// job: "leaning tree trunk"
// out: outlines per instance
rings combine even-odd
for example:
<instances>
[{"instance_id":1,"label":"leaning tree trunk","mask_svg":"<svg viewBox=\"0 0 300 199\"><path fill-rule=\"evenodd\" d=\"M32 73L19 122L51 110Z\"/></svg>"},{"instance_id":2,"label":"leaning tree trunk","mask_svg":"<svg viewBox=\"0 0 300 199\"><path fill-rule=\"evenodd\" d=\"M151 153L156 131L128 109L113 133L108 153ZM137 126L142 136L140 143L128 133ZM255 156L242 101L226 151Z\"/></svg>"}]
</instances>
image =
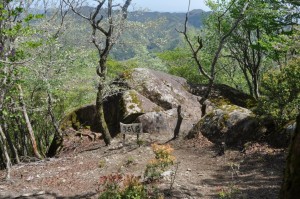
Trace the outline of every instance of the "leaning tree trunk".
<instances>
[{"instance_id":1,"label":"leaning tree trunk","mask_svg":"<svg viewBox=\"0 0 300 199\"><path fill-rule=\"evenodd\" d=\"M173 139L174 139L178 138L180 130L180 129L182 122L183 118L181 112L181 106L180 104L177 108L177 117L178 115L176 126L174 130L174 135Z\"/></svg>"},{"instance_id":2,"label":"leaning tree trunk","mask_svg":"<svg viewBox=\"0 0 300 199\"><path fill-rule=\"evenodd\" d=\"M8 180L10 179L11 165L11 160L8 153L7 146L7 142L5 134L2 129L1 124L0 126L0 145L1 149L4 154L6 161L6 166L7 172L6 179Z\"/></svg>"},{"instance_id":3,"label":"leaning tree trunk","mask_svg":"<svg viewBox=\"0 0 300 199\"><path fill-rule=\"evenodd\" d=\"M104 141L106 145L110 145L111 141L111 136L109 131L107 125L104 114L103 105L103 86L101 80L99 83L97 95L96 104L96 110L95 121L96 126L98 126L101 133L102 133Z\"/></svg>"},{"instance_id":4,"label":"leaning tree trunk","mask_svg":"<svg viewBox=\"0 0 300 199\"><path fill-rule=\"evenodd\" d=\"M257 100L260 96L259 87L259 76L256 72L253 76L253 84L254 96Z\"/></svg>"},{"instance_id":5,"label":"leaning tree trunk","mask_svg":"<svg viewBox=\"0 0 300 199\"><path fill-rule=\"evenodd\" d=\"M289 153L287 158L286 169L285 173L283 187L282 185L280 196L281 199L298 199L300 195L300 113L297 118L297 124L296 128L295 133L293 136L292 141L290 144Z\"/></svg>"},{"instance_id":6,"label":"leaning tree trunk","mask_svg":"<svg viewBox=\"0 0 300 199\"><path fill-rule=\"evenodd\" d=\"M58 153L62 146L63 142L63 134L60 128L59 127L58 123L55 116L53 112L52 106L53 106L52 102L53 102L51 93L49 87L47 91L48 99L48 114L49 114L51 118L52 124L54 126L55 132L54 137L48 150L46 156L48 157L52 157L56 155Z\"/></svg>"},{"instance_id":7,"label":"leaning tree trunk","mask_svg":"<svg viewBox=\"0 0 300 199\"><path fill-rule=\"evenodd\" d=\"M21 106L23 115L25 119L26 125L28 130L29 136L33 150L35 157L39 159L42 159L42 156L39 154L36 141L34 134L34 132L30 121L28 116L26 107L24 101L23 97L23 93L22 89L20 85L18 85L19 93L20 91L19 96L20 104Z\"/></svg>"},{"instance_id":8,"label":"leaning tree trunk","mask_svg":"<svg viewBox=\"0 0 300 199\"><path fill-rule=\"evenodd\" d=\"M241 68L245 78L248 86L249 94L254 97L255 97L254 94L253 90L253 86L252 86L251 82L247 73L247 71L245 67L242 67L242 65L239 67Z\"/></svg>"},{"instance_id":9,"label":"leaning tree trunk","mask_svg":"<svg viewBox=\"0 0 300 199\"><path fill-rule=\"evenodd\" d=\"M4 129L5 134L7 142L11 152L12 152L13 156L13 157L18 165L20 162L19 155L18 157L18 152L8 132L8 130L6 122L5 123L5 118L2 116L1 118L3 122L3 127L2 131Z\"/></svg>"}]
</instances>

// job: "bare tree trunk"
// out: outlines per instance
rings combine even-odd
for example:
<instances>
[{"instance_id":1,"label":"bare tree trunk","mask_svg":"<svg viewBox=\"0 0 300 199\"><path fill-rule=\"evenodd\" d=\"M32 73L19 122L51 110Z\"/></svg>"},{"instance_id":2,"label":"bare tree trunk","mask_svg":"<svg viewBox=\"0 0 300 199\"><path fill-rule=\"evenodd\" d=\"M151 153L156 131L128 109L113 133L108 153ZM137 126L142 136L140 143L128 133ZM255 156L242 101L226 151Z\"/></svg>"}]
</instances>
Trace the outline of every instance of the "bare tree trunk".
<instances>
[{"instance_id":1,"label":"bare tree trunk","mask_svg":"<svg viewBox=\"0 0 300 199\"><path fill-rule=\"evenodd\" d=\"M20 162L20 161L17 150L14 144L13 143L11 138L8 132L7 123L6 125L5 118L2 116L1 118L4 124L4 130L7 141L11 151L13 154L14 159L15 159L17 164L21 163Z\"/></svg>"},{"instance_id":2,"label":"bare tree trunk","mask_svg":"<svg viewBox=\"0 0 300 199\"><path fill-rule=\"evenodd\" d=\"M106 61L109 54L114 45L118 40L120 36L124 29L124 24L127 17L128 8L130 5L132 0L127 0L123 1L123 5L119 4L118 3L118 7L122 8L120 10L119 22L115 22L114 13L116 13L113 8L117 5L113 5L113 0L103 0L98 2L94 10L86 16L75 7L79 5L75 2L70 0L63 0L65 4L69 6L72 11L82 18L88 21L92 28L92 42L98 50L99 60L96 71L100 79L98 87L97 97L96 102L96 114L94 120L95 124L99 127L104 139L106 145L109 145L111 141L111 137L105 120L103 108L103 104L104 88L107 71ZM107 14L108 24L106 25L103 24L103 16L100 11L104 9ZM99 38L99 33L103 35L106 41L101 41L101 38ZM107 3L106 8L103 4Z\"/></svg>"},{"instance_id":3,"label":"bare tree trunk","mask_svg":"<svg viewBox=\"0 0 300 199\"><path fill-rule=\"evenodd\" d=\"M175 129L174 130L174 135L173 139L174 139L178 138L180 130L180 129L182 122L183 118L181 114L181 106L180 104L177 108L177 113L178 117Z\"/></svg>"},{"instance_id":4,"label":"bare tree trunk","mask_svg":"<svg viewBox=\"0 0 300 199\"><path fill-rule=\"evenodd\" d=\"M50 146L49 147L49 148L46 155L48 157L52 157L56 155L59 150L59 149L62 145L63 141L63 134L59 127L58 122L57 122L54 114L52 108L52 96L50 92L50 91L49 87L47 91L48 99L48 114L49 114L51 118L52 124L54 126L55 130L55 134Z\"/></svg>"},{"instance_id":5,"label":"bare tree trunk","mask_svg":"<svg viewBox=\"0 0 300 199\"><path fill-rule=\"evenodd\" d=\"M27 143L28 143L28 139L26 135L25 131L21 131L24 132L20 135L22 135L22 152L23 156L28 156L29 151Z\"/></svg>"},{"instance_id":6,"label":"bare tree trunk","mask_svg":"<svg viewBox=\"0 0 300 199\"><path fill-rule=\"evenodd\" d=\"M251 82L247 73L247 70L243 67L241 65L243 64L238 64L240 65L240 68L242 71L246 80L248 86L249 94L254 97L253 90L253 88Z\"/></svg>"},{"instance_id":7,"label":"bare tree trunk","mask_svg":"<svg viewBox=\"0 0 300 199\"><path fill-rule=\"evenodd\" d=\"M255 74L253 76L253 84L254 96L257 100L260 96L259 87L259 83L258 76L259 75Z\"/></svg>"},{"instance_id":8,"label":"bare tree trunk","mask_svg":"<svg viewBox=\"0 0 300 199\"><path fill-rule=\"evenodd\" d=\"M6 137L0 124L0 140L1 148L4 154L6 161L6 166L7 172L6 179L8 180L10 179L11 167L11 160L8 153L7 146L7 142Z\"/></svg>"},{"instance_id":9,"label":"bare tree trunk","mask_svg":"<svg viewBox=\"0 0 300 199\"><path fill-rule=\"evenodd\" d=\"M104 112L103 107L103 89L102 82L99 82L98 90L97 94L96 105L96 109L95 122L97 126L99 126L101 134L102 133L104 141L106 145L110 145L111 141L111 136L107 126L107 124L105 120Z\"/></svg>"},{"instance_id":10,"label":"bare tree trunk","mask_svg":"<svg viewBox=\"0 0 300 199\"><path fill-rule=\"evenodd\" d=\"M22 112L25 119L26 125L28 130L29 136L31 143L34 154L36 158L41 159L42 159L42 157L38 151L37 145L33 130L31 123L28 116L26 107L24 101L23 97L23 93L22 89L20 85L18 85L19 93L20 91L19 96L20 104L22 108Z\"/></svg>"}]
</instances>

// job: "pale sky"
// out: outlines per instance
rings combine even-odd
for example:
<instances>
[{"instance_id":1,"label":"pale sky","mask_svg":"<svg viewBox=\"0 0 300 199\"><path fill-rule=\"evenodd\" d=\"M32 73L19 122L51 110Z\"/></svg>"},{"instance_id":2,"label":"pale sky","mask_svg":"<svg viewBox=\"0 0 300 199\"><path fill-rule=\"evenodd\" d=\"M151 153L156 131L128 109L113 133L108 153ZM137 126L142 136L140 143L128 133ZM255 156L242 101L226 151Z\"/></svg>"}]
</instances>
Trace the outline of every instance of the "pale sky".
<instances>
[{"instance_id":1,"label":"pale sky","mask_svg":"<svg viewBox=\"0 0 300 199\"><path fill-rule=\"evenodd\" d=\"M132 3L133 6L134 4L135 9L142 8L147 8L151 10L151 11L170 12L186 12L188 8L188 4L189 0L133 0ZM207 11L210 9L206 6L205 5L205 0L191 0L191 9L189 10L197 9L201 9Z\"/></svg>"}]
</instances>

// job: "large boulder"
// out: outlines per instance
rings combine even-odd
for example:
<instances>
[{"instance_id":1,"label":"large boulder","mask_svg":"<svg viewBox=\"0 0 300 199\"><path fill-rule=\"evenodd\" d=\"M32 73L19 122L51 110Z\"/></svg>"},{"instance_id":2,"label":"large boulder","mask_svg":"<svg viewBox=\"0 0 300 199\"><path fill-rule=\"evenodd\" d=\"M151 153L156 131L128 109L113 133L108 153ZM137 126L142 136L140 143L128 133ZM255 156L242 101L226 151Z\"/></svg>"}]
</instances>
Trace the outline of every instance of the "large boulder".
<instances>
[{"instance_id":1,"label":"large boulder","mask_svg":"<svg viewBox=\"0 0 300 199\"><path fill-rule=\"evenodd\" d=\"M129 123L136 119L136 115L140 115L148 112L157 111L161 111L164 109L162 108L134 90L129 90L124 92L121 98L121 103L123 104L122 111L122 117L123 115L122 121L128 123ZM133 117L135 119L130 119Z\"/></svg>"},{"instance_id":2,"label":"large boulder","mask_svg":"<svg viewBox=\"0 0 300 199\"><path fill-rule=\"evenodd\" d=\"M227 104L231 104L239 106L245 108L251 108L255 106L256 104L256 100L251 96L237 89L236 89L224 84L214 84L210 95L210 101L219 106L222 105ZM190 84L190 92L195 95L199 96L203 96L205 93L208 87L208 85L202 84L198 84L196 85Z\"/></svg>"},{"instance_id":3,"label":"large boulder","mask_svg":"<svg viewBox=\"0 0 300 199\"><path fill-rule=\"evenodd\" d=\"M132 70L125 80L130 89L134 89L153 103L162 108L164 111L159 110L147 112L137 118L137 121L142 122L144 131L151 133L162 133L172 135L174 131L178 117L177 112L177 108L180 104L183 120L180 129L180 134L185 135L189 132L193 125L197 123L201 117L201 106L199 102L200 97L195 96L188 91L189 87L185 79L164 73L148 69L140 68Z\"/></svg>"},{"instance_id":4,"label":"large boulder","mask_svg":"<svg viewBox=\"0 0 300 199\"><path fill-rule=\"evenodd\" d=\"M152 112L146 113L138 117L138 121L142 123L143 125L143 131L146 133L154 133L158 132L162 133L167 134L171 133L174 129L176 125L177 117L177 109L169 109L171 110L156 112Z\"/></svg>"},{"instance_id":5,"label":"large boulder","mask_svg":"<svg viewBox=\"0 0 300 199\"><path fill-rule=\"evenodd\" d=\"M79 108L66 115L61 121L60 124L60 129L64 130L63 131L71 127L75 129L76 130L78 130L82 128L92 128L93 126L93 121L96 109L95 105L91 104Z\"/></svg>"},{"instance_id":6,"label":"large boulder","mask_svg":"<svg viewBox=\"0 0 300 199\"><path fill-rule=\"evenodd\" d=\"M195 125L193 129L189 132L188 137L194 137L196 134L201 133L211 141L217 144L221 144L223 142L228 146L238 146L244 144L245 142L253 140L263 136L263 134L267 132L267 129L262 126L259 121L250 110L234 105L223 105L207 114Z\"/></svg>"},{"instance_id":7,"label":"large boulder","mask_svg":"<svg viewBox=\"0 0 300 199\"><path fill-rule=\"evenodd\" d=\"M104 106L105 118L109 128L110 132L113 136L117 135L120 131L120 122L125 123L132 123L136 121L137 117L144 114L144 113L156 111L162 111L163 109L136 91L132 89L130 89L118 95L110 97L105 101Z\"/></svg>"},{"instance_id":8,"label":"large boulder","mask_svg":"<svg viewBox=\"0 0 300 199\"><path fill-rule=\"evenodd\" d=\"M177 108L178 104L184 106L186 110L191 110L196 108L194 112L197 116L202 113L198 111L200 106L198 101L198 97L194 95L189 92L189 86L184 78L179 77L171 75L161 72L143 68L137 68L132 70L130 76L125 80L130 88L134 89L149 99L153 102L166 110Z\"/></svg>"},{"instance_id":9,"label":"large boulder","mask_svg":"<svg viewBox=\"0 0 300 199\"><path fill-rule=\"evenodd\" d=\"M185 79L164 73L148 69L138 68L130 71L126 71L123 76L124 82L127 86L128 90L120 94L109 97L104 101L104 109L105 117L110 133L114 136L120 132L120 122L125 123L142 122L144 132L151 133L158 133L168 135L170 139L174 132L178 118L177 111L177 107L181 105L181 115L183 118L180 128L180 135L186 135L190 130L201 118L201 107L198 101L201 98L188 92L189 87ZM67 117L63 119L62 127L71 127L78 129L84 125L91 126L91 130L98 131L97 125L92 122L95 111L95 105L88 105L72 112Z\"/></svg>"}]
</instances>

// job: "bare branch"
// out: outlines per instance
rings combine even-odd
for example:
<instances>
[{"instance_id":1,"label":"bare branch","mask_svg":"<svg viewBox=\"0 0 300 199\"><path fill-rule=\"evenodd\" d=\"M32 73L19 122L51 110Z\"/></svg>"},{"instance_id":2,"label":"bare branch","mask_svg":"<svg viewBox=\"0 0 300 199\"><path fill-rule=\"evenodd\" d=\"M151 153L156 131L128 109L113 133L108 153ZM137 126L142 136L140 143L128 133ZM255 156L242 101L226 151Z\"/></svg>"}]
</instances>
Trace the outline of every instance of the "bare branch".
<instances>
[{"instance_id":1,"label":"bare branch","mask_svg":"<svg viewBox=\"0 0 300 199\"><path fill-rule=\"evenodd\" d=\"M226 39L228 38L237 27L240 22L243 18L245 12L249 5L249 2L246 2L243 8L240 13L239 17L237 19L233 24L230 30L223 36L222 37L219 43L219 45L212 62L211 66L214 67L215 67L216 64L222 49Z\"/></svg>"},{"instance_id":2,"label":"bare branch","mask_svg":"<svg viewBox=\"0 0 300 199\"><path fill-rule=\"evenodd\" d=\"M190 7L191 0L189 0L188 10L186 14L184 25L184 30L179 33L181 33L183 34L186 41L187 42L189 47L192 52L192 56L196 63L198 67L198 69L202 75L204 75L208 80L212 79L204 69L198 56L199 51L203 48L203 43L199 36L197 41L198 47L195 49L189 37L188 38L187 29L188 31L187 25L189 17Z\"/></svg>"},{"instance_id":3,"label":"bare branch","mask_svg":"<svg viewBox=\"0 0 300 199\"><path fill-rule=\"evenodd\" d=\"M102 7L106 1L107 0L102 0L104 1L99 2L98 6L97 6L95 11L93 15L91 12L92 17L91 18L92 21L96 21L95 20L100 11ZM103 18L103 16L100 17Z\"/></svg>"},{"instance_id":4,"label":"bare branch","mask_svg":"<svg viewBox=\"0 0 300 199\"><path fill-rule=\"evenodd\" d=\"M84 19L85 19L89 21L91 20L91 18L84 15L77 10L76 9L73 4L74 2L75 1L70 2L70 0L63 0L65 4L69 6L73 12Z\"/></svg>"},{"instance_id":5,"label":"bare branch","mask_svg":"<svg viewBox=\"0 0 300 199\"><path fill-rule=\"evenodd\" d=\"M248 7L249 3L248 1L245 3L243 8L241 11L239 16L233 24L230 29L227 33L224 33L224 35L220 37L218 48L217 48L211 63L210 66L210 74L204 70L199 57L199 53L202 48L203 48L203 44L202 40L199 35L197 39L196 47L193 45L187 33L187 25L189 16L190 6L191 0L189 0L188 13L187 11L186 16L184 24L184 31L179 32L182 33L189 47L192 52L192 56L198 68L199 72L209 80L208 89L200 101L199 99L199 101L202 106L202 114L205 114L205 106L206 108L205 102L208 98L211 92L216 74L216 70L215 70L217 62L226 40L232 33L237 27L238 25L241 21L243 19L244 13ZM233 3L228 7L230 8L226 9L224 13L218 17L219 25L220 25L220 20L228 11L235 1L233 1ZM220 31L220 27L219 28L219 33Z\"/></svg>"},{"instance_id":6,"label":"bare branch","mask_svg":"<svg viewBox=\"0 0 300 199\"><path fill-rule=\"evenodd\" d=\"M58 29L54 35L53 37L56 38L58 38L59 35L62 30L64 22L65 19L67 15L70 10L70 8L68 5L68 9L64 11L63 8L64 8L63 5L63 1L61 0L60 2L60 6L59 6L60 8L59 13L60 11L61 19L60 24Z\"/></svg>"}]
</instances>

